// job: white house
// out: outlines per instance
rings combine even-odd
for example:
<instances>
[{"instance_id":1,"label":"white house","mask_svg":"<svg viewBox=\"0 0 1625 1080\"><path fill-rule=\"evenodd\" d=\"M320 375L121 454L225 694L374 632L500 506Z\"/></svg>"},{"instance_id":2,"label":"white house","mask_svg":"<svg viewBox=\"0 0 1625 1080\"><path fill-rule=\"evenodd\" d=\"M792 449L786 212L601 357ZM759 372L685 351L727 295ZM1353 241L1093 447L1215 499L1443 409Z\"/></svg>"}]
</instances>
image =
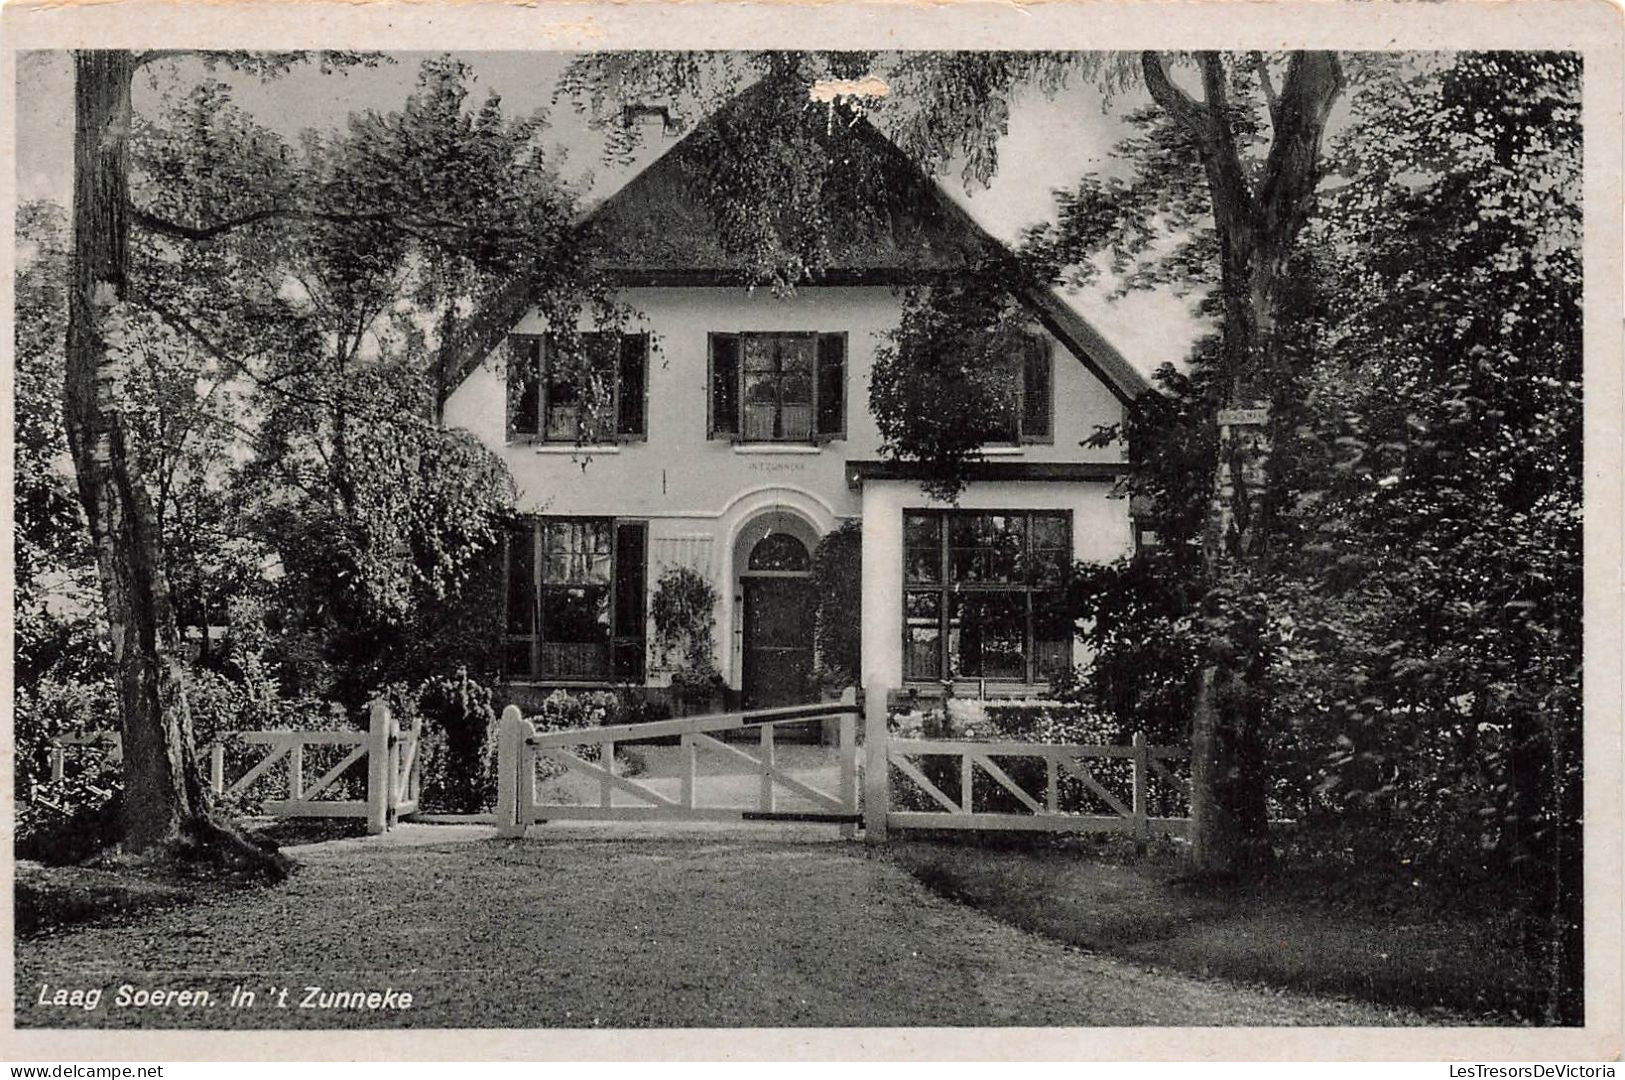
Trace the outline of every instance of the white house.
<instances>
[{"instance_id":1,"label":"white house","mask_svg":"<svg viewBox=\"0 0 1625 1080\"><path fill-rule=\"evenodd\" d=\"M548 325L534 308L455 385L444 405L444 423L465 428L502 454L518 484L521 508L534 517L509 549L506 672L512 689L665 682L650 656L649 596L665 567L691 566L716 584L717 667L745 707L810 700L813 640L808 568L819 539L850 518L862 521L862 679L936 691L945 678L975 680L1001 692L1032 692L1075 653L1069 627L1048 618L1023 568L1059 555L1107 561L1132 550L1129 500L1111 495L1127 464L1122 450L1081 445L1147 388L1144 379L1064 301L1040 286L1017 298L1031 314L1031 346L1011 364L1022 383L1008 442L989 446L956 507L926 498L911 467L885 461L867 400L878 337L898 325L904 287L950 279L991 250L1004 250L873 127L861 120L843 131L842 154L870 156L862 164L886 191L888 214L831 239L831 266L788 298L744 288L738 266L712 238L711 213L693 193L692 171L718 144L705 138L754 88L679 140L593 213L621 299L634 312L637 331L601 344L614 389L613 437L579 445L579 393L546 380ZM825 123L816 110L786 122Z\"/></svg>"}]
</instances>

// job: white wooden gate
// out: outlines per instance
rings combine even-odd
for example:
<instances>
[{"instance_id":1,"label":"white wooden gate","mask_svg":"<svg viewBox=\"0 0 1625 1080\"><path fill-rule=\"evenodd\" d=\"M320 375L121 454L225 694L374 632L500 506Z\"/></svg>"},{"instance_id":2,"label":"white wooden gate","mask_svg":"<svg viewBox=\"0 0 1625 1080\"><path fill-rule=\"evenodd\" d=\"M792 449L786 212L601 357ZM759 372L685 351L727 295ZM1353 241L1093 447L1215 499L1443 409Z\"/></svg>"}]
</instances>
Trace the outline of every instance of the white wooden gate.
<instances>
[{"instance_id":1,"label":"white wooden gate","mask_svg":"<svg viewBox=\"0 0 1625 1080\"><path fill-rule=\"evenodd\" d=\"M514 705L505 709L499 730L498 801L496 820L500 836L522 836L531 825L553 820L797 821L841 824L851 834L859 820L855 692L849 691L840 702L700 716L645 723L538 733ZM776 732L782 727L832 720L837 722L838 783L835 791L824 790L791 773L777 762ZM636 778L620 775L614 758L617 745L673 737L678 739L680 770L678 791L672 795ZM722 756L759 776L755 799L750 806L714 805L701 796L700 755ZM599 797L595 805L541 802L536 781L536 765L544 759L596 782ZM756 754L719 738L722 733L744 730L757 732ZM781 790L814 809L787 809L780 805ZM589 761L577 752L584 746L598 747L598 761Z\"/></svg>"}]
</instances>

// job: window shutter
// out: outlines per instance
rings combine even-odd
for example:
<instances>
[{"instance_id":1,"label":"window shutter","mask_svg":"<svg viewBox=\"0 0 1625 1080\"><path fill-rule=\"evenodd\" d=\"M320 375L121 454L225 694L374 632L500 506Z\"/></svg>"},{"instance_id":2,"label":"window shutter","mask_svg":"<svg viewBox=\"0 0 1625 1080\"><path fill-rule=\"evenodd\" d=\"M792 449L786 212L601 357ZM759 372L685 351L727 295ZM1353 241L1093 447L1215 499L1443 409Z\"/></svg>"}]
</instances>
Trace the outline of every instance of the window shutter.
<instances>
[{"instance_id":1,"label":"window shutter","mask_svg":"<svg viewBox=\"0 0 1625 1080\"><path fill-rule=\"evenodd\" d=\"M509 440L537 434L540 409L540 360L541 338L530 335L511 335L507 342L507 436Z\"/></svg>"},{"instance_id":2,"label":"window shutter","mask_svg":"<svg viewBox=\"0 0 1625 1080\"><path fill-rule=\"evenodd\" d=\"M616 432L621 438L641 439L647 436L646 404L649 338L646 333L621 335L619 355L617 418Z\"/></svg>"},{"instance_id":3,"label":"window shutter","mask_svg":"<svg viewBox=\"0 0 1625 1080\"><path fill-rule=\"evenodd\" d=\"M1025 338L1023 356L1021 436L1023 442L1053 442L1053 377L1051 355L1048 339L1034 335Z\"/></svg>"},{"instance_id":4,"label":"window shutter","mask_svg":"<svg viewBox=\"0 0 1625 1080\"><path fill-rule=\"evenodd\" d=\"M846 402L845 397L847 337L846 333L820 333L817 344L817 404L816 435L822 438L844 438L846 434Z\"/></svg>"},{"instance_id":5,"label":"window shutter","mask_svg":"<svg viewBox=\"0 0 1625 1080\"><path fill-rule=\"evenodd\" d=\"M643 522L617 522L614 545L614 624L611 662L613 679L623 682L641 683L644 677L647 600L646 596L647 524Z\"/></svg>"},{"instance_id":6,"label":"window shutter","mask_svg":"<svg viewBox=\"0 0 1625 1080\"><path fill-rule=\"evenodd\" d=\"M739 334L712 333L709 338L709 350L708 437L713 438L732 438L738 434Z\"/></svg>"}]
</instances>

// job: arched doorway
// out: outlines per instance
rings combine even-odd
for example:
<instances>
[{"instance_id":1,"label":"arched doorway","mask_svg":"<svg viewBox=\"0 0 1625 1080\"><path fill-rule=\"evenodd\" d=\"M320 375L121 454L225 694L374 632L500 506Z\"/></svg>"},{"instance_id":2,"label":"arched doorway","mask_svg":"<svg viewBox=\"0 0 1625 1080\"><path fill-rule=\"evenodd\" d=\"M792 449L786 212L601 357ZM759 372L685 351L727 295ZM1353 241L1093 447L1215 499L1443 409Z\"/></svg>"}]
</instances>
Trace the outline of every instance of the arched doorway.
<instances>
[{"instance_id":1,"label":"arched doorway","mask_svg":"<svg viewBox=\"0 0 1625 1080\"><path fill-rule=\"evenodd\" d=\"M804 703L812 698L815 610L812 588L811 557L806 543L789 532L771 531L754 543L740 576L743 595L742 659L741 686L744 708L751 709Z\"/></svg>"}]
</instances>

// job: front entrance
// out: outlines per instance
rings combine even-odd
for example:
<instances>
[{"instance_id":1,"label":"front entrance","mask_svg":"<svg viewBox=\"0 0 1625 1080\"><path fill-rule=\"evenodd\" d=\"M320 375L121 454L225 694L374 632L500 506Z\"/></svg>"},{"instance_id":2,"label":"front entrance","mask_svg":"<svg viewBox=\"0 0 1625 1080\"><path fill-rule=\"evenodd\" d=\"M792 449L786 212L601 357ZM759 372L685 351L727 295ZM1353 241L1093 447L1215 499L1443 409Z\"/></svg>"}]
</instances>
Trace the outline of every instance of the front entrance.
<instances>
[{"instance_id":1,"label":"front entrance","mask_svg":"<svg viewBox=\"0 0 1625 1080\"><path fill-rule=\"evenodd\" d=\"M805 702L813 697L813 673L815 606L807 547L788 533L772 533L757 542L750 554L747 570L740 575L743 588L742 696L745 709L760 709Z\"/></svg>"}]
</instances>

